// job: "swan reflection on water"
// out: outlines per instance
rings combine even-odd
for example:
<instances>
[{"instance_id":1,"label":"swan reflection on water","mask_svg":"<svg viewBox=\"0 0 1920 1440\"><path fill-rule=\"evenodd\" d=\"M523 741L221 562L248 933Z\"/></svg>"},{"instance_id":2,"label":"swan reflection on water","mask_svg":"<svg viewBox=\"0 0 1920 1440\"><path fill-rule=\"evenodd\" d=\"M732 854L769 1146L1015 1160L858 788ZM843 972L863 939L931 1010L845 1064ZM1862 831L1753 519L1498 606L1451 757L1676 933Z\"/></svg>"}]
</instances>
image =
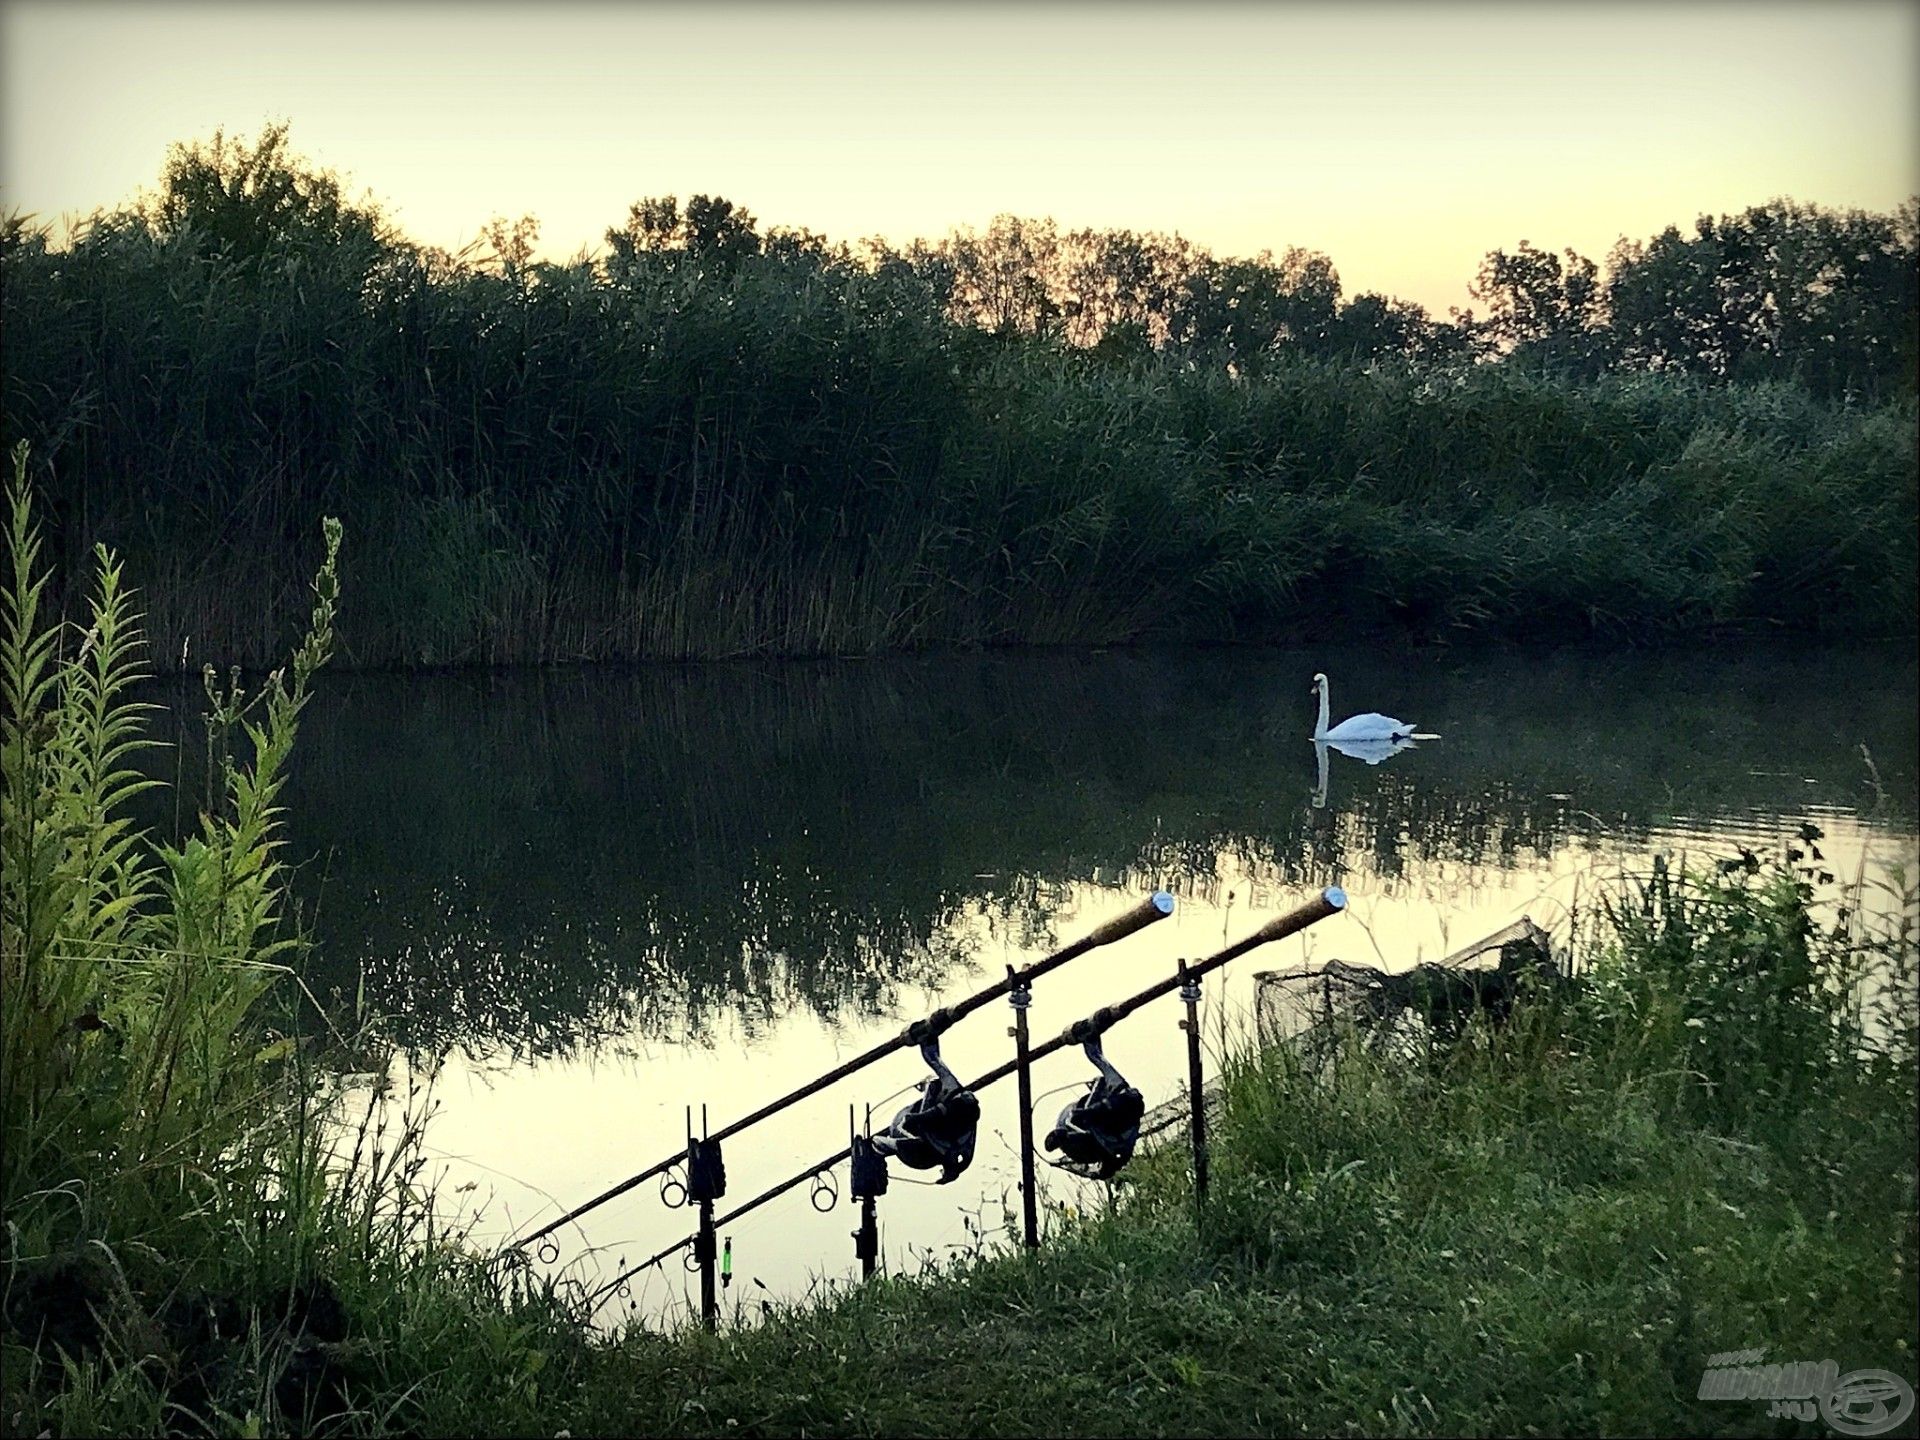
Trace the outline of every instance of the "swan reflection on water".
<instances>
[{"instance_id":1,"label":"swan reflection on water","mask_svg":"<svg viewBox=\"0 0 1920 1440\"><path fill-rule=\"evenodd\" d=\"M1417 748L1417 739L1412 736L1313 740L1317 762L1318 780L1312 804L1314 808L1325 808L1329 776L1329 751L1334 750L1370 765L1377 765L1403 751Z\"/></svg>"}]
</instances>

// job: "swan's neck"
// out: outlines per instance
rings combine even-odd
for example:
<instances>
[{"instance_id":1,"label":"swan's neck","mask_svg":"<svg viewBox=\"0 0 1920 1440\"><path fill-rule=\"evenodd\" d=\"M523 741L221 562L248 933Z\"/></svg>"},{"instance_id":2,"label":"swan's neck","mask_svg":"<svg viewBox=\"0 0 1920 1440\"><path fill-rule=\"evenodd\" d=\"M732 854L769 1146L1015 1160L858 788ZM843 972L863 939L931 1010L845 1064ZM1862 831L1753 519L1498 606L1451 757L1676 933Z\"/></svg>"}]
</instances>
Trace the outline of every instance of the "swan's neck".
<instances>
[{"instance_id":1,"label":"swan's neck","mask_svg":"<svg viewBox=\"0 0 1920 1440\"><path fill-rule=\"evenodd\" d=\"M1319 688L1319 703L1318 720L1315 734L1316 738L1324 737L1328 733L1330 713L1329 686L1322 684Z\"/></svg>"}]
</instances>

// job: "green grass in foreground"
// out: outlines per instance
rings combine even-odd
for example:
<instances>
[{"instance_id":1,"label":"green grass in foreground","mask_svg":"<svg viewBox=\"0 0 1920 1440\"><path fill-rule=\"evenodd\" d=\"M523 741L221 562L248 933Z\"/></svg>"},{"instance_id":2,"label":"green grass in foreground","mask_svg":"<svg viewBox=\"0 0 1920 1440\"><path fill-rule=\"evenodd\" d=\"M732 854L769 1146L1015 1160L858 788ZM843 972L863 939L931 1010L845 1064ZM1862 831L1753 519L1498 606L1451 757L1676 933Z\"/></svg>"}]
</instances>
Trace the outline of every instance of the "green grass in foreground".
<instances>
[{"instance_id":1,"label":"green grass in foreground","mask_svg":"<svg viewBox=\"0 0 1920 1440\"><path fill-rule=\"evenodd\" d=\"M91 628L63 635L34 617L33 537L22 491L10 531L16 568L0 609L6 868L0 947L4 968L5 1250L0 1255L0 1424L7 1433L739 1434L1755 1433L1765 1406L1693 1398L1709 1354L1739 1348L1915 1375L1915 895L1903 884L1867 918L1859 894L1819 897L1792 867L1651 878L1626 890L1577 938L1586 978L1426 1063L1389 1063L1351 1045L1330 1073L1245 1054L1229 1067L1207 1229L1197 1236L1179 1147L1144 1160L1113 1214L1070 1226L1038 1257L1000 1253L776 1314L758 1328L593 1341L562 1292L496 1270L432 1226L415 1131L344 1126L318 1058L272 1032L276 988L260 981L282 938L274 783L332 622L332 558L290 687L271 681L214 802L197 841L170 851L114 819L142 718L123 693L136 669L134 624L109 563Z\"/></svg>"}]
</instances>

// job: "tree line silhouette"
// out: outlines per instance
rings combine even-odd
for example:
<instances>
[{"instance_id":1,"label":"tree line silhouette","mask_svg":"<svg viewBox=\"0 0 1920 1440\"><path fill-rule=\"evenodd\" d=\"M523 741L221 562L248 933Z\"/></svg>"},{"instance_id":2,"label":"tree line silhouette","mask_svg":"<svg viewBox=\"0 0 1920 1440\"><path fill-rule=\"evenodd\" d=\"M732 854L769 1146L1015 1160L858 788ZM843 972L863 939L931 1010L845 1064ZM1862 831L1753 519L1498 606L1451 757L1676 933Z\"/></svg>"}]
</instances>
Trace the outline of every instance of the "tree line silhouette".
<instances>
[{"instance_id":1,"label":"tree line silhouette","mask_svg":"<svg viewBox=\"0 0 1920 1440\"><path fill-rule=\"evenodd\" d=\"M1385 294L1346 295L1331 259L1302 249L1223 258L1178 236L1080 229L1013 217L902 247L771 225L721 197L641 199L592 256L536 261L537 222L498 219L461 255L409 241L372 202L294 154L282 127L173 147L157 187L62 238L18 212L0 224L6 439L28 438L68 558L104 538L139 560L163 653L265 659L299 611L315 516L336 511L349 522L346 656L359 664L875 650L922 644L1125 640L1156 634L1268 640L1329 619L1418 630L1681 629L1747 621L1911 631L1917 202L1887 216L1778 201L1615 247L1605 264L1522 245L1489 253L1471 287L1477 308L1441 318Z\"/></svg>"}]
</instances>

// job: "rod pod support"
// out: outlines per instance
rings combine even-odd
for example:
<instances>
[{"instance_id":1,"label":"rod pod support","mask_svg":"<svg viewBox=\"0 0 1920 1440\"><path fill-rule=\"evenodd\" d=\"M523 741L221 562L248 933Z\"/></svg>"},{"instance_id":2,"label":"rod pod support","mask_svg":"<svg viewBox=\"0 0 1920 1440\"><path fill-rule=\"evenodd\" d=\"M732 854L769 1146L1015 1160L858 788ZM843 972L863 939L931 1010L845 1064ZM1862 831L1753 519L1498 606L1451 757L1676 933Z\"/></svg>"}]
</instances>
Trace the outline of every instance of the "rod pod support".
<instances>
[{"instance_id":1,"label":"rod pod support","mask_svg":"<svg viewBox=\"0 0 1920 1440\"><path fill-rule=\"evenodd\" d=\"M877 1222L877 1199L886 1193L889 1180L885 1156L876 1146L870 1134L860 1134L854 1127L853 1108L849 1106L851 1195L861 1203L859 1227L851 1232L863 1279L870 1279L876 1271L879 1257ZM872 1119L869 1113L866 1129L870 1132Z\"/></svg>"},{"instance_id":2,"label":"rod pod support","mask_svg":"<svg viewBox=\"0 0 1920 1440\"><path fill-rule=\"evenodd\" d=\"M1189 1128L1193 1154L1193 1167L1197 1225L1203 1226L1209 1181L1208 1151L1199 1006L1202 996L1201 982L1189 970L1183 957L1177 963L1181 982L1178 994L1185 1006L1186 1014L1179 1026L1186 1034L1190 1117Z\"/></svg>"},{"instance_id":3,"label":"rod pod support","mask_svg":"<svg viewBox=\"0 0 1920 1440\"><path fill-rule=\"evenodd\" d=\"M1015 1040L1019 1117L1019 1135L1023 1213L1023 1245L1030 1250L1039 1246L1037 1182L1036 1177L1030 1040L1027 1014L1032 996L1030 984L1016 978L1014 967L1007 966L1011 987L1007 996L1014 1015L1014 1023L1007 1032Z\"/></svg>"},{"instance_id":4,"label":"rod pod support","mask_svg":"<svg viewBox=\"0 0 1920 1440\"><path fill-rule=\"evenodd\" d=\"M710 1331L717 1328L719 1309L717 1268L719 1256L714 1217L714 1203L726 1194L726 1177L720 1141L707 1136L707 1112L702 1105L702 1136L697 1139L692 1135L691 1106L688 1110L687 1192L689 1200L697 1204L699 1212L698 1228L694 1237L693 1253L700 1275L702 1325ZM729 1245L728 1268L731 1259Z\"/></svg>"}]
</instances>

